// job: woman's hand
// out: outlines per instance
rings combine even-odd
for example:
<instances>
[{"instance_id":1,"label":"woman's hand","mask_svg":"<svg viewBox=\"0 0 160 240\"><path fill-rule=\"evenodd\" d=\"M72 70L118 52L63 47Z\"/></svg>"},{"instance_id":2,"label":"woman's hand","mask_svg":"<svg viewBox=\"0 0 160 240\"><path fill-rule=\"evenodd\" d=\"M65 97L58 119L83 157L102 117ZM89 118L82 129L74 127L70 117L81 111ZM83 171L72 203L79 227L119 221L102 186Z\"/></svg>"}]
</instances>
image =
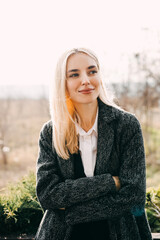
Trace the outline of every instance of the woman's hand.
<instances>
[{"instance_id":1,"label":"woman's hand","mask_svg":"<svg viewBox=\"0 0 160 240\"><path fill-rule=\"evenodd\" d=\"M120 181L118 176L113 176L113 180L114 179L117 190L119 190L121 186Z\"/></svg>"}]
</instances>

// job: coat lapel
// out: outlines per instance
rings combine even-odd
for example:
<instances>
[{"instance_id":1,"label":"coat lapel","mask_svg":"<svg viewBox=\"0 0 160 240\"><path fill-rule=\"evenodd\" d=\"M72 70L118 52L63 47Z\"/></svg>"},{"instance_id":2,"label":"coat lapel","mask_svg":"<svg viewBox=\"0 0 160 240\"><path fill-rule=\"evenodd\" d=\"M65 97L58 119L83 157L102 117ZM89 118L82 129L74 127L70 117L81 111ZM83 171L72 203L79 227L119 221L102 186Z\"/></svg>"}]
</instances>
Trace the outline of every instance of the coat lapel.
<instances>
[{"instance_id":1,"label":"coat lapel","mask_svg":"<svg viewBox=\"0 0 160 240\"><path fill-rule=\"evenodd\" d=\"M104 174L104 173L108 172L110 162L109 164L109 161L111 152L114 141L114 130L111 123L115 118L116 117L112 107L106 105L99 100L99 106L98 125L98 134L97 151L96 164L95 168L94 175Z\"/></svg>"}]
</instances>

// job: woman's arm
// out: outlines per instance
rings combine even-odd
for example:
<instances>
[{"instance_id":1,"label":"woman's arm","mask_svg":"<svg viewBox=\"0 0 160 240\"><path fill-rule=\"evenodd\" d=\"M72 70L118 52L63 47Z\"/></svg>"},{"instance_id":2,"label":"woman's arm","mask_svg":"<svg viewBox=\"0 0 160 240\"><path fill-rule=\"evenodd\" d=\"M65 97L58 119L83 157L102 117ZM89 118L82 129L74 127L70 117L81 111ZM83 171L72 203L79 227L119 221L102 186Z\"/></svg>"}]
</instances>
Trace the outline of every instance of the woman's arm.
<instances>
[{"instance_id":1,"label":"woman's arm","mask_svg":"<svg viewBox=\"0 0 160 240\"><path fill-rule=\"evenodd\" d=\"M119 190L121 185L120 182L119 177L117 176L112 176L114 180L116 186L117 192ZM65 210L65 208L60 208L60 210Z\"/></svg>"},{"instance_id":2,"label":"woman's arm","mask_svg":"<svg viewBox=\"0 0 160 240\"><path fill-rule=\"evenodd\" d=\"M138 121L133 117L131 117L131 121L126 127L123 133L121 140L121 166L119 174L119 178L121 185L121 187L119 191L115 193L107 193L106 196L99 197L95 199L77 204L65 210L66 222L69 224L75 224L83 222L95 221L97 220L112 219L120 217L126 213L132 213L136 215L140 215L144 213L145 199L145 192L146 188L145 183L145 159L143 141L141 129Z\"/></svg>"},{"instance_id":3,"label":"woman's arm","mask_svg":"<svg viewBox=\"0 0 160 240\"><path fill-rule=\"evenodd\" d=\"M37 187L36 185L37 196L41 205L43 209L57 209L70 207L74 204L79 203L84 201L88 201L97 197L104 196L108 192L116 192L116 185L110 173L87 178L80 178L75 180L69 179L63 182L60 176L60 171L57 164L57 155L55 151L52 147L52 135L51 126L49 124L45 125L40 134L39 146L40 146L39 156L37 166Z\"/></svg>"}]
</instances>

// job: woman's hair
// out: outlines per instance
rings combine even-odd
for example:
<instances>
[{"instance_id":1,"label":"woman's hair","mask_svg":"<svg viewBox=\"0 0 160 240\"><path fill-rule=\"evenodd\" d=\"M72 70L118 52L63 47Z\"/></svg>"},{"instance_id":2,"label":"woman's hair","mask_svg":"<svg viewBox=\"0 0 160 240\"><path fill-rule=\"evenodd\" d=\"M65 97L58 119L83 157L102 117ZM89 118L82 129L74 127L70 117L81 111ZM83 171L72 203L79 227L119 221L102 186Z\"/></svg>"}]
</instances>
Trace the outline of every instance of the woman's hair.
<instances>
[{"instance_id":1,"label":"woman's hair","mask_svg":"<svg viewBox=\"0 0 160 240\"><path fill-rule=\"evenodd\" d=\"M58 155L64 159L69 159L69 154L78 153L78 140L76 132L75 123L76 119L78 118L77 113L74 107L72 102L67 93L66 80L66 69L67 61L70 56L74 54L81 53L87 54L89 56L94 59L97 65L98 69L100 68L98 59L95 54L91 50L83 48L75 48L68 51L63 54L59 60L56 67L54 81L53 81L50 93L50 111L52 120L53 130L53 144L56 151ZM118 107L113 100L113 96L107 93L102 79L101 78L99 98L106 104L110 106Z\"/></svg>"}]
</instances>

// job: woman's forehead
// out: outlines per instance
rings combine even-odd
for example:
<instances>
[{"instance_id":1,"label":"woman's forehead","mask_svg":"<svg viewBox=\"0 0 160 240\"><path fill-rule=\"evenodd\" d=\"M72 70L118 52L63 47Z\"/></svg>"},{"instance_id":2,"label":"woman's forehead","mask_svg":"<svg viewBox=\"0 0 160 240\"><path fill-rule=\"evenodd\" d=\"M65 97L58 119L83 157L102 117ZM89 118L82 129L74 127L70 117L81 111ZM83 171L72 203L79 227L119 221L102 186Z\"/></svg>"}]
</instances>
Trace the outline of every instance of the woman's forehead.
<instances>
[{"instance_id":1,"label":"woman's forehead","mask_svg":"<svg viewBox=\"0 0 160 240\"><path fill-rule=\"evenodd\" d=\"M82 52L73 54L70 56L69 57L67 61L67 70L69 70L71 68L76 68L87 67L93 65L95 65L97 68L97 64L96 61L92 57L85 53L80 53Z\"/></svg>"}]
</instances>

